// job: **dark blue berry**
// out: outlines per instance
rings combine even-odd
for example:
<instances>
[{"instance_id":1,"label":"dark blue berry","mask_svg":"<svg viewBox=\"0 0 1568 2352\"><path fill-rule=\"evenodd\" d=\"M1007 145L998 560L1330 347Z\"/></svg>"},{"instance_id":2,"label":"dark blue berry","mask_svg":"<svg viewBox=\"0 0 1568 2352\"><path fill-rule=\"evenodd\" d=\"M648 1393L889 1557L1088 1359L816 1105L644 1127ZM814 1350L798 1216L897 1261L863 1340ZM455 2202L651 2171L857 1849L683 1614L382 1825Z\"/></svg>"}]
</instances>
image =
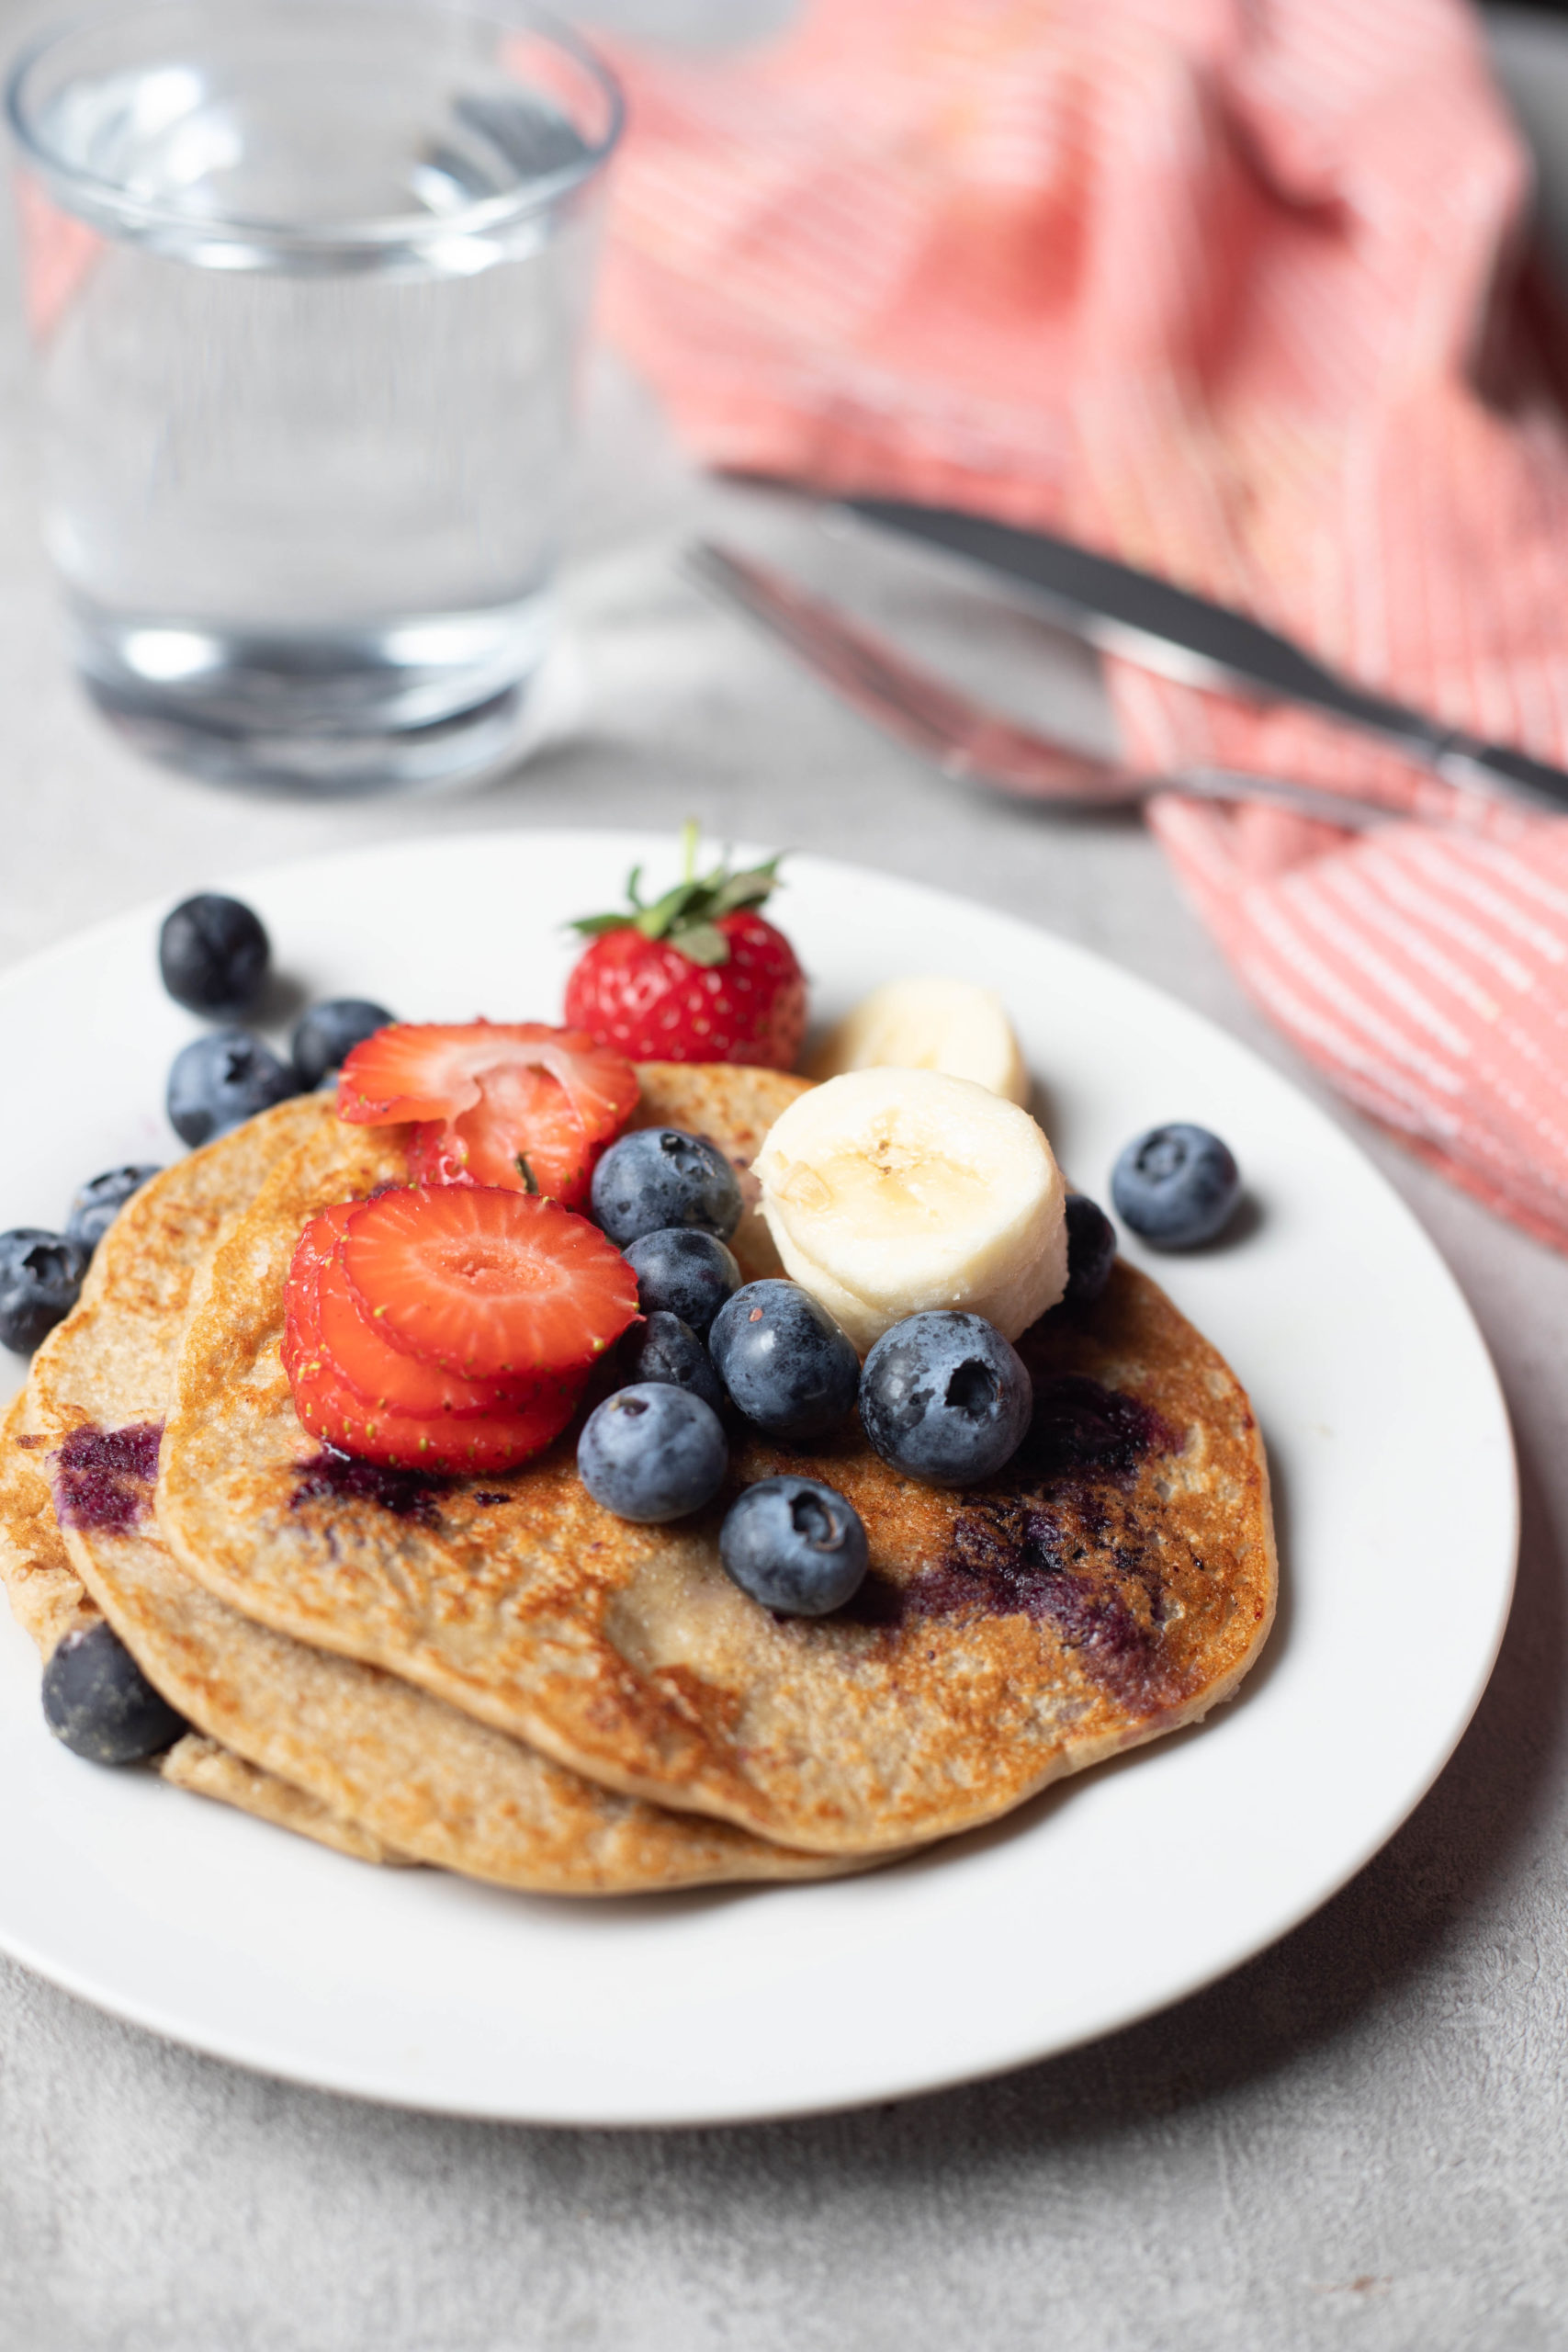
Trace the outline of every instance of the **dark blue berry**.
<instances>
[{"instance_id":1,"label":"dark blue berry","mask_svg":"<svg viewBox=\"0 0 1568 2352\"><path fill-rule=\"evenodd\" d=\"M854 1346L831 1316L803 1288L786 1280L763 1280L736 1291L715 1319L708 1344L718 1374L739 1409L760 1427L783 1439L806 1440L827 1435L846 1419L855 1401L861 1369Z\"/></svg>"},{"instance_id":2,"label":"dark blue berry","mask_svg":"<svg viewBox=\"0 0 1568 2352\"><path fill-rule=\"evenodd\" d=\"M593 1499L619 1517L641 1523L661 1523L694 1512L711 1499L724 1479L728 1453L722 1427L712 1407L683 1387L646 1381L621 1390L596 1407L581 1431L577 1458L579 1474Z\"/></svg>"},{"instance_id":3,"label":"dark blue berry","mask_svg":"<svg viewBox=\"0 0 1568 2352\"><path fill-rule=\"evenodd\" d=\"M1226 1145L1211 1132L1194 1125L1179 1123L1152 1128L1131 1142L1118 1158L1111 1177L1111 1197L1117 1213L1139 1238L1159 1249L1191 1249L1215 1238L1231 1216L1239 1196L1241 1182L1237 1164Z\"/></svg>"},{"instance_id":4,"label":"dark blue berry","mask_svg":"<svg viewBox=\"0 0 1568 2352\"><path fill-rule=\"evenodd\" d=\"M66 1236L92 1252L127 1200L162 1170L156 1164L140 1164L107 1170L82 1185L73 1199L65 1227Z\"/></svg>"},{"instance_id":5,"label":"dark blue berry","mask_svg":"<svg viewBox=\"0 0 1568 2352\"><path fill-rule=\"evenodd\" d=\"M171 1124L186 1145L198 1146L232 1129L248 1118L300 1091L295 1072L257 1038L237 1029L220 1030L194 1040L176 1056L169 1075L166 1106Z\"/></svg>"},{"instance_id":6,"label":"dark blue berry","mask_svg":"<svg viewBox=\"0 0 1568 2352\"><path fill-rule=\"evenodd\" d=\"M1115 1227L1100 1207L1086 1194L1068 1193L1065 1205L1067 1243L1067 1276L1063 1303L1072 1306L1087 1306L1097 1301L1106 1289L1117 1252Z\"/></svg>"},{"instance_id":7,"label":"dark blue berry","mask_svg":"<svg viewBox=\"0 0 1568 2352\"><path fill-rule=\"evenodd\" d=\"M702 1398L717 1413L725 1404L724 1391L704 1341L676 1315L655 1309L642 1324L632 1327L620 1345L619 1366L626 1384L662 1383L682 1388Z\"/></svg>"},{"instance_id":8,"label":"dark blue berry","mask_svg":"<svg viewBox=\"0 0 1568 2352\"><path fill-rule=\"evenodd\" d=\"M249 1010L258 1001L265 986L270 955L267 934L253 910L237 900L211 893L192 897L176 907L164 922L159 938L159 964L164 985L175 1002L203 1015L234 1015Z\"/></svg>"},{"instance_id":9,"label":"dark blue berry","mask_svg":"<svg viewBox=\"0 0 1568 2352\"><path fill-rule=\"evenodd\" d=\"M823 1482L779 1475L744 1488L725 1517L718 1542L723 1566L740 1589L770 1611L817 1618L844 1605L860 1587L867 1567L866 1529L851 1502Z\"/></svg>"},{"instance_id":10,"label":"dark blue berry","mask_svg":"<svg viewBox=\"0 0 1568 2352\"><path fill-rule=\"evenodd\" d=\"M645 1315L663 1311L679 1317L699 1335L705 1335L719 1309L740 1284L740 1270L730 1250L712 1233L691 1227L670 1227L645 1234L626 1247L625 1255L637 1276L639 1305Z\"/></svg>"},{"instance_id":11,"label":"dark blue berry","mask_svg":"<svg viewBox=\"0 0 1568 2352\"><path fill-rule=\"evenodd\" d=\"M188 1726L157 1690L106 1621L65 1634L42 1671L42 1705L47 1726L73 1754L97 1763L118 1765L139 1761L166 1749Z\"/></svg>"},{"instance_id":12,"label":"dark blue berry","mask_svg":"<svg viewBox=\"0 0 1568 2352\"><path fill-rule=\"evenodd\" d=\"M0 1234L0 1343L19 1353L29 1353L75 1304L91 1252L71 1237L35 1228L17 1228Z\"/></svg>"},{"instance_id":13,"label":"dark blue berry","mask_svg":"<svg viewBox=\"0 0 1568 2352\"><path fill-rule=\"evenodd\" d=\"M642 1237L667 1227L701 1227L727 1241L739 1221L742 1205L738 1178L728 1159L707 1139L667 1128L648 1128L620 1137L597 1163L591 1186L593 1218L622 1250Z\"/></svg>"},{"instance_id":14,"label":"dark blue berry","mask_svg":"<svg viewBox=\"0 0 1568 2352\"><path fill-rule=\"evenodd\" d=\"M302 1091L316 1089L329 1073L338 1069L353 1047L393 1021L394 1015L371 1001L344 999L323 1001L310 1008L296 1025L291 1041L291 1056Z\"/></svg>"},{"instance_id":15,"label":"dark blue berry","mask_svg":"<svg viewBox=\"0 0 1568 2352\"><path fill-rule=\"evenodd\" d=\"M1023 1441L1033 1407L1029 1372L1010 1342L983 1317L964 1312L933 1311L912 1316L883 1335L866 1359L860 1387L860 1413L868 1441L886 1461L912 1478L939 1486L959 1486L987 1478L1003 1466Z\"/></svg>"}]
</instances>

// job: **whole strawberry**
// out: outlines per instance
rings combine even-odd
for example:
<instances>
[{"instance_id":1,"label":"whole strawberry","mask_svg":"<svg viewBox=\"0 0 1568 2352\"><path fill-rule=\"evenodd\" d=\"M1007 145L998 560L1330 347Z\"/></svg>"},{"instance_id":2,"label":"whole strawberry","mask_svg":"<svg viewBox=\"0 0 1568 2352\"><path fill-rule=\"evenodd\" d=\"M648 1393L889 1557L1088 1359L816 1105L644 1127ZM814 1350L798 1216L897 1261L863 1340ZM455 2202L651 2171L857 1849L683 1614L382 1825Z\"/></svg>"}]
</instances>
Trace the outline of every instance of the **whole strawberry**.
<instances>
[{"instance_id":1,"label":"whole strawberry","mask_svg":"<svg viewBox=\"0 0 1568 2352\"><path fill-rule=\"evenodd\" d=\"M604 1046L634 1060L731 1062L788 1070L799 1054L807 1022L807 984L789 942L759 911L775 886L777 859L733 876L722 865L705 876L694 876L695 826L685 831L685 878L650 906L638 897L641 868L632 871L625 910L581 919L573 927L591 940L567 982L566 1020Z\"/></svg>"}]
</instances>

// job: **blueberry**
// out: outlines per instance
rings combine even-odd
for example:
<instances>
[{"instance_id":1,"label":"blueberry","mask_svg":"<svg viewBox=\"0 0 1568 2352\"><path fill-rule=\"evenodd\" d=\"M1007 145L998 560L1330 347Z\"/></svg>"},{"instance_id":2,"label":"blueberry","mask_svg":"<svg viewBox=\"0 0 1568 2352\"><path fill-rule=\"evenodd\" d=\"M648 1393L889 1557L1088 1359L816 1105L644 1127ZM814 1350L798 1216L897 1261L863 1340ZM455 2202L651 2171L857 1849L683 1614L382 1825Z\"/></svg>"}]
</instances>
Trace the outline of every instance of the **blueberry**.
<instances>
[{"instance_id":1,"label":"blueberry","mask_svg":"<svg viewBox=\"0 0 1568 2352\"><path fill-rule=\"evenodd\" d=\"M642 1523L661 1523L694 1512L711 1499L723 1480L728 1462L723 1429L712 1407L682 1387L646 1381L621 1390L598 1406L587 1419L579 1442L577 1463L581 1481L597 1502L621 1518Z\"/></svg>"},{"instance_id":2,"label":"blueberry","mask_svg":"<svg viewBox=\"0 0 1568 2352\"><path fill-rule=\"evenodd\" d=\"M736 1584L765 1608L788 1614L818 1617L844 1605L860 1587L868 1566L865 1527L851 1502L828 1485L801 1477L776 1476L745 1487L726 1515L718 1544L723 1566Z\"/></svg>"},{"instance_id":3,"label":"blueberry","mask_svg":"<svg viewBox=\"0 0 1568 2352\"><path fill-rule=\"evenodd\" d=\"M17 1228L0 1234L0 1343L19 1353L29 1353L75 1305L91 1252L73 1238L36 1228Z\"/></svg>"},{"instance_id":4,"label":"blueberry","mask_svg":"<svg viewBox=\"0 0 1568 2352\"><path fill-rule=\"evenodd\" d=\"M655 1309L641 1325L633 1326L621 1344L619 1364L628 1384L662 1383L684 1389L702 1398L716 1413L725 1406L724 1391L703 1340L683 1321L671 1313Z\"/></svg>"},{"instance_id":5,"label":"blueberry","mask_svg":"<svg viewBox=\"0 0 1568 2352\"><path fill-rule=\"evenodd\" d=\"M860 1409L866 1436L876 1452L894 1467L925 1483L954 1487L987 1478L1005 1464L1023 1440L1032 1411L1032 1388L1026 1366L1007 1340L984 1318L969 1313L943 1310L918 1314L895 1326L878 1340L867 1357L861 1381Z\"/></svg>"},{"instance_id":6,"label":"blueberry","mask_svg":"<svg viewBox=\"0 0 1568 2352\"><path fill-rule=\"evenodd\" d=\"M97 1763L118 1765L141 1760L166 1749L188 1726L157 1690L106 1621L69 1633L61 1641L43 1669L42 1708L49 1728L73 1754Z\"/></svg>"},{"instance_id":7,"label":"blueberry","mask_svg":"<svg viewBox=\"0 0 1568 2352\"><path fill-rule=\"evenodd\" d=\"M383 1007L367 1000L343 999L323 1001L310 1007L296 1025L291 1043L291 1056L302 1091L316 1089L329 1073L339 1069L351 1049L378 1030L391 1023L394 1016Z\"/></svg>"},{"instance_id":8,"label":"blueberry","mask_svg":"<svg viewBox=\"0 0 1568 2352\"><path fill-rule=\"evenodd\" d=\"M1067 1276L1063 1303L1072 1306L1087 1306L1096 1302L1106 1289L1118 1250L1115 1229L1106 1214L1088 1195L1069 1193L1065 1204L1067 1241Z\"/></svg>"},{"instance_id":9,"label":"blueberry","mask_svg":"<svg viewBox=\"0 0 1568 2352\"><path fill-rule=\"evenodd\" d=\"M1218 1136L1196 1125L1179 1123L1149 1129L1127 1146L1115 1163L1111 1178L1112 1204L1129 1227L1152 1246L1167 1249L1193 1248L1215 1238L1231 1216L1240 1193L1240 1173L1231 1151Z\"/></svg>"},{"instance_id":10,"label":"blueberry","mask_svg":"<svg viewBox=\"0 0 1568 2352\"><path fill-rule=\"evenodd\" d=\"M736 1172L723 1154L706 1139L667 1128L649 1128L622 1136L600 1159L592 1181L592 1216L620 1249L658 1230L677 1227L703 1228L727 1241L740 1218L742 1202Z\"/></svg>"},{"instance_id":11,"label":"blueberry","mask_svg":"<svg viewBox=\"0 0 1568 2352\"><path fill-rule=\"evenodd\" d=\"M247 1118L299 1091L296 1075L258 1039L238 1029L226 1029L195 1039L176 1056L169 1074L166 1105L170 1122L186 1144L196 1147L230 1131Z\"/></svg>"},{"instance_id":12,"label":"blueberry","mask_svg":"<svg viewBox=\"0 0 1568 2352\"><path fill-rule=\"evenodd\" d=\"M162 1170L156 1164L140 1164L109 1170L85 1183L73 1198L65 1227L66 1237L92 1252L127 1200Z\"/></svg>"},{"instance_id":13,"label":"blueberry","mask_svg":"<svg viewBox=\"0 0 1568 2352\"><path fill-rule=\"evenodd\" d=\"M259 1000L266 981L270 953L268 936L254 911L240 901L209 892L181 902L164 921L159 937L159 964L164 985L175 1002L201 1014L231 1015L245 1012Z\"/></svg>"},{"instance_id":14,"label":"blueberry","mask_svg":"<svg viewBox=\"0 0 1568 2352\"><path fill-rule=\"evenodd\" d=\"M825 1436L845 1419L855 1401L861 1369L854 1346L831 1316L804 1289L786 1280L764 1280L743 1286L723 1306L709 1333L709 1350L720 1377L740 1412L770 1433L791 1441Z\"/></svg>"},{"instance_id":15,"label":"blueberry","mask_svg":"<svg viewBox=\"0 0 1568 2352\"><path fill-rule=\"evenodd\" d=\"M641 1236L626 1248L625 1255L637 1276L639 1305L645 1315L663 1311L679 1317L699 1335L705 1335L718 1311L740 1283L740 1270L730 1250L712 1233L691 1227L665 1227Z\"/></svg>"}]
</instances>

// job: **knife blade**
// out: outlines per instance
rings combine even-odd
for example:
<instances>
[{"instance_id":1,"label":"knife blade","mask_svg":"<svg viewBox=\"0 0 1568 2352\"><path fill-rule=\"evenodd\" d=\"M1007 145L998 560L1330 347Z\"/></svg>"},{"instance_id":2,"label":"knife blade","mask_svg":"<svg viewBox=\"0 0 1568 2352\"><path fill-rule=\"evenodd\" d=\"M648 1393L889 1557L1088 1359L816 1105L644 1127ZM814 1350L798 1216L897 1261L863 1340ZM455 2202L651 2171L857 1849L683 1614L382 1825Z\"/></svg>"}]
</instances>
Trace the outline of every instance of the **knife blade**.
<instances>
[{"instance_id":1,"label":"knife blade","mask_svg":"<svg viewBox=\"0 0 1568 2352\"><path fill-rule=\"evenodd\" d=\"M1485 741L1356 685L1315 661L1290 640L1235 610L1059 537L959 511L869 496L837 500L839 509L865 523L915 538L1016 582L1058 623L1099 648L1186 684L1312 708L1387 741L1457 786L1521 799L1561 812L1568 809L1568 772L1507 746Z\"/></svg>"}]
</instances>

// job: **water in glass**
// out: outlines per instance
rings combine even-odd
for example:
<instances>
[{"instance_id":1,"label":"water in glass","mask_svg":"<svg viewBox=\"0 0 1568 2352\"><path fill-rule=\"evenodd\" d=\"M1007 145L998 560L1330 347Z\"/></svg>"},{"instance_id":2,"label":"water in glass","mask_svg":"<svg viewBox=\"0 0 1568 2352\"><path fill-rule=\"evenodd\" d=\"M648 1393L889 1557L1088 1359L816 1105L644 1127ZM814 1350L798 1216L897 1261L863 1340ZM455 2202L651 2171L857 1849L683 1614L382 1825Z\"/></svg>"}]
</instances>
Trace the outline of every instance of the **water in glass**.
<instances>
[{"instance_id":1,"label":"water in glass","mask_svg":"<svg viewBox=\"0 0 1568 2352\"><path fill-rule=\"evenodd\" d=\"M206 35L64 79L40 112L38 141L62 168L23 194L31 302L43 360L49 546L65 587L77 664L100 707L146 748L213 777L340 792L471 775L509 743L544 648L595 222L584 133L549 94L524 86L460 24L434 58L424 34L436 11L375 9L389 36L367 50L360 0L276 0L256 11L220 3L173 13L207 19ZM97 183L118 192L111 218L91 194Z\"/></svg>"}]
</instances>

